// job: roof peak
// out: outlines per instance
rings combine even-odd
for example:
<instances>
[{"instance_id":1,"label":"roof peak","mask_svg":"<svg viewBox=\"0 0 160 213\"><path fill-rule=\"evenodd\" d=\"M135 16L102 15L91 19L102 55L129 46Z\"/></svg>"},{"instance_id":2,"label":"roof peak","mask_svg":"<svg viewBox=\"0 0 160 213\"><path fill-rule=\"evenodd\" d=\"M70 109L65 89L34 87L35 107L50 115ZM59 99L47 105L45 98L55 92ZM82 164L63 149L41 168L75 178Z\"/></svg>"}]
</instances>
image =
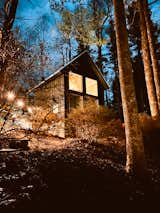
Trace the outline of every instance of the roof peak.
<instances>
[{"instance_id":1,"label":"roof peak","mask_svg":"<svg viewBox=\"0 0 160 213\"><path fill-rule=\"evenodd\" d=\"M93 61L90 55L88 50L85 50L83 51L74 57L73 58L72 60L71 60L63 66L62 66L59 68L53 73L42 81L37 85L29 90L27 93L29 93L33 91L35 89L39 87L45 83L47 82L54 77L55 77L60 74L61 74L62 70L64 69L75 61L83 55L87 53L87 54L94 65L97 71L97 74L100 79L101 77L101 79L103 83L104 86L105 84L105 88L109 88L109 87L101 72L97 66Z\"/></svg>"}]
</instances>

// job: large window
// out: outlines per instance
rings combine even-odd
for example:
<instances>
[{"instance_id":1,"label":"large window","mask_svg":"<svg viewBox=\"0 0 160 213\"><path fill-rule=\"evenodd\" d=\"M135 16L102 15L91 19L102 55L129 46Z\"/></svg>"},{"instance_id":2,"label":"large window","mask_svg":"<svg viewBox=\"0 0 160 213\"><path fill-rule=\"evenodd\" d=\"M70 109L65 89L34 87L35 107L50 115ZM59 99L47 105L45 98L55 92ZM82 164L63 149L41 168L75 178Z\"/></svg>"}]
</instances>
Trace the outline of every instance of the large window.
<instances>
[{"instance_id":1,"label":"large window","mask_svg":"<svg viewBox=\"0 0 160 213\"><path fill-rule=\"evenodd\" d=\"M89 78L86 77L86 93L89 95L98 96L98 85L97 80L96 80Z\"/></svg>"},{"instance_id":2,"label":"large window","mask_svg":"<svg viewBox=\"0 0 160 213\"><path fill-rule=\"evenodd\" d=\"M83 83L82 76L78 74L71 72L69 72L69 90L71 90L79 92L83 92Z\"/></svg>"}]
</instances>

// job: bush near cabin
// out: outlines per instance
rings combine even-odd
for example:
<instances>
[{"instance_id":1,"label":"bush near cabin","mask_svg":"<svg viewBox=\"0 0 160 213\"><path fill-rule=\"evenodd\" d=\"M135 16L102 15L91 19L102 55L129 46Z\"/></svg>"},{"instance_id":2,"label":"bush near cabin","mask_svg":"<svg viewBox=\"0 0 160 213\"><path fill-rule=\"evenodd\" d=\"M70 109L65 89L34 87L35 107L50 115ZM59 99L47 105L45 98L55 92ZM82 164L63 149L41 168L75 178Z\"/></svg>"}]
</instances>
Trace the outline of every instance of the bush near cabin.
<instances>
[{"instance_id":1,"label":"bush near cabin","mask_svg":"<svg viewBox=\"0 0 160 213\"><path fill-rule=\"evenodd\" d=\"M145 113L140 113L139 116L140 127L141 127L145 143L148 143L154 145L152 146L156 145L160 145L160 119L158 118L153 119L152 117Z\"/></svg>"},{"instance_id":2,"label":"bush near cabin","mask_svg":"<svg viewBox=\"0 0 160 213\"><path fill-rule=\"evenodd\" d=\"M116 116L113 110L107 107L97 105L95 102L89 101L87 102L86 102L83 108L81 107L80 106L74 109L70 112L66 122L67 124L68 135L72 137L76 137L82 139L82 140L86 140L90 142L96 141L98 138L102 138L110 136L116 136L122 138L124 137L124 129L120 120Z\"/></svg>"},{"instance_id":3,"label":"bush near cabin","mask_svg":"<svg viewBox=\"0 0 160 213\"><path fill-rule=\"evenodd\" d=\"M54 123L59 121L59 119L57 115L50 110L41 108L42 107L36 107L33 111L31 117L30 116L30 120L32 123L32 129L34 133L38 133L43 132L43 134L47 133L50 128L54 126Z\"/></svg>"}]
</instances>

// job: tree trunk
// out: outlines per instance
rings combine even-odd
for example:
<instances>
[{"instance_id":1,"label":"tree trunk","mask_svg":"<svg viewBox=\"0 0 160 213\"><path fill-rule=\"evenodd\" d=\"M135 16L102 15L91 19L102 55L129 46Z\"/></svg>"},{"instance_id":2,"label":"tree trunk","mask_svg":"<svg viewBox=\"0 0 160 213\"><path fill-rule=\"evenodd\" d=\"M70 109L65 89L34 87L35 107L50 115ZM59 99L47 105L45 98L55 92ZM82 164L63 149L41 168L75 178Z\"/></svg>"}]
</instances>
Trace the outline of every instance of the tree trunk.
<instances>
[{"instance_id":1,"label":"tree trunk","mask_svg":"<svg viewBox=\"0 0 160 213\"><path fill-rule=\"evenodd\" d=\"M147 33L146 25L145 20L142 1L140 0L138 0L138 4L140 15L140 21L141 39L142 52L144 67L145 78L147 90L149 103L150 107L151 115L153 118L159 117L158 103L157 102L155 88L154 82L152 69L150 61L150 56L148 40Z\"/></svg>"},{"instance_id":2,"label":"tree trunk","mask_svg":"<svg viewBox=\"0 0 160 213\"><path fill-rule=\"evenodd\" d=\"M127 153L126 169L127 173L130 173L136 175L143 175L146 170L146 165L145 160L143 143L141 131L139 126L138 113L137 105L134 86L132 71L132 67L130 58L130 54L128 42L128 37L126 28L125 15L123 0L113 0L114 8L115 25L116 35L117 50L118 60L119 73L122 102L123 111L125 124L126 144L126 155Z\"/></svg>"},{"instance_id":3,"label":"tree trunk","mask_svg":"<svg viewBox=\"0 0 160 213\"><path fill-rule=\"evenodd\" d=\"M100 45L98 45L98 52L97 65L101 72L104 74L103 72L103 68L102 57L102 46Z\"/></svg>"},{"instance_id":4,"label":"tree trunk","mask_svg":"<svg viewBox=\"0 0 160 213\"><path fill-rule=\"evenodd\" d=\"M10 31L12 28L15 18L17 8L18 4L18 0L5 0L4 7L5 14L4 19L3 27L2 32L2 45L3 47L3 42L4 42L9 39L9 35Z\"/></svg>"},{"instance_id":5,"label":"tree trunk","mask_svg":"<svg viewBox=\"0 0 160 213\"><path fill-rule=\"evenodd\" d=\"M4 3L4 7L3 9L5 13L4 20L2 28L2 31L0 31L0 48L1 48L3 52L3 49L5 44L9 39L11 29L12 29L15 18L17 8L18 4L18 0L5 0ZM3 60L1 59L0 64L0 77L1 75L0 82L0 86L3 87L2 84L3 86L5 71L7 66L6 55L5 58ZM2 56L0 57L0 58L2 58Z\"/></svg>"},{"instance_id":6,"label":"tree trunk","mask_svg":"<svg viewBox=\"0 0 160 213\"><path fill-rule=\"evenodd\" d=\"M72 57L72 51L71 38L68 39L69 48L69 52L68 57L69 55L69 61L71 61Z\"/></svg>"},{"instance_id":7,"label":"tree trunk","mask_svg":"<svg viewBox=\"0 0 160 213\"><path fill-rule=\"evenodd\" d=\"M148 39L150 52L152 65L153 71L154 80L156 91L158 106L160 112L160 81L159 76L158 61L156 55L155 47L154 42L152 30L150 16L148 7L148 3L147 0L144 0L143 6L144 10L145 22L146 22L147 32Z\"/></svg>"}]
</instances>

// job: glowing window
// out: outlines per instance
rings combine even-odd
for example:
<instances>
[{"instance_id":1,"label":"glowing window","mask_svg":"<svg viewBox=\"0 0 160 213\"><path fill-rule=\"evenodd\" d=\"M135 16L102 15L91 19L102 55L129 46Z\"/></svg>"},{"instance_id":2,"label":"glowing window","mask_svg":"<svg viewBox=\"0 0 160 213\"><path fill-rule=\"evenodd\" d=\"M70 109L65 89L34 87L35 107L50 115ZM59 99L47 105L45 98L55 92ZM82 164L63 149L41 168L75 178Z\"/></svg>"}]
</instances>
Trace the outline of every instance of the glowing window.
<instances>
[{"instance_id":1,"label":"glowing window","mask_svg":"<svg viewBox=\"0 0 160 213\"><path fill-rule=\"evenodd\" d=\"M69 90L71 90L79 92L83 92L83 91L82 76L78 74L70 72L69 73Z\"/></svg>"},{"instance_id":2,"label":"glowing window","mask_svg":"<svg viewBox=\"0 0 160 213\"><path fill-rule=\"evenodd\" d=\"M86 93L89 95L98 96L98 85L97 80L96 80L89 78L86 77Z\"/></svg>"},{"instance_id":3,"label":"glowing window","mask_svg":"<svg viewBox=\"0 0 160 213\"><path fill-rule=\"evenodd\" d=\"M59 107L58 103L54 102L53 105L53 113L57 114L59 111Z\"/></svg>"}]
</instances>

